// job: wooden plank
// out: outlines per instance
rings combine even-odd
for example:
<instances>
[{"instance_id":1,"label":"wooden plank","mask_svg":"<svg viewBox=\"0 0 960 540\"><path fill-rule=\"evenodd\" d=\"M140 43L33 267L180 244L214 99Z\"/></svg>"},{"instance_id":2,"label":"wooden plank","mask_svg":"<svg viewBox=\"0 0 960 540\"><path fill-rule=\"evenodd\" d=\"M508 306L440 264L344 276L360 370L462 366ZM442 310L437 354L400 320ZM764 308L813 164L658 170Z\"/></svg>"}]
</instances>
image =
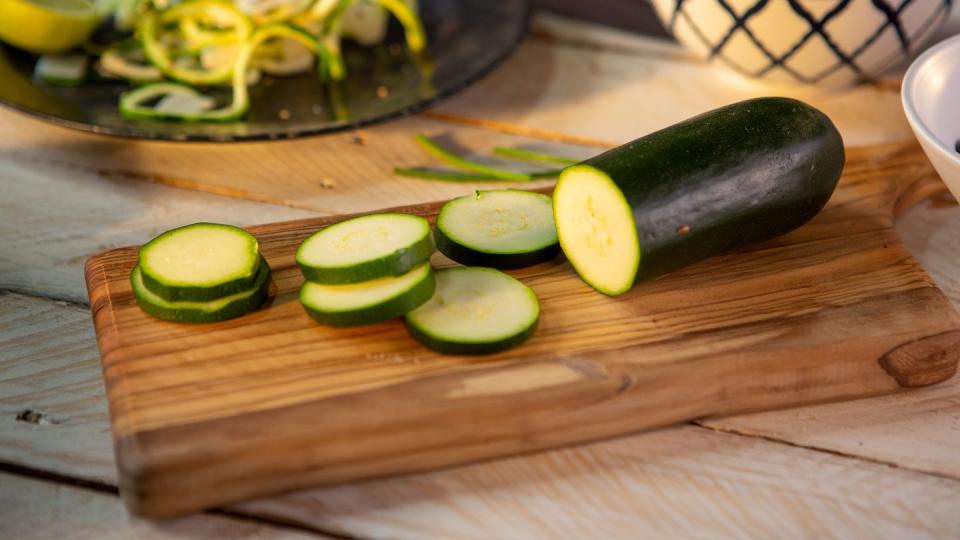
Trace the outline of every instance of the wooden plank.
<instances>
[{"instance_id":1,"label":"wooden plank","mask_svg":"<svg viewBox=\"0 0 960 540\"><path fill-rule=\"evenodd\" d=\"M88 262L88 281L110 404L122 492L134 511L149 515L167 515L298 487L407 472L589 440L699 417L874 395L942 381L956 372L960 319L900 244L892 230L892 212L902 198L940 187L917 146L851 151L843 181L826 209L800 230L737 255L722 256L644 285L616 299L594 293L564 263L547 263L515 273L539 295L544 315L537 335L522 347L479 361L431 353L410 340L399 321L353 330L323 328L312 322L294 299L302 281L292 258L296 244L330 220L307 220L253 228L275 273L276 299L270 308L243 318L202 327L170 324L150 318L137 307L130 290L129 273L136 261L136 248L114 250ZM433 219L439 204L406 209ZM579 429L566 428L578 419L585 421Z\"/></svg>"},{"instance_id":2,"label":"wooden plank","mask_svg":"<svg viewBox=\"0 0 960 540\"><path fill-rule=\"evenodd\" d=\"M107 484L115 484L115 465L97 352L87 308L0 292L0 461Z\"/></svg>"},{"instance_id":3,"label":"wooden plank","mask_svg":"<svg viewBox=\"0 0 960 540\"><path fill-rule=\"evenodd\" d=\"M956 538L960 533L960 515L956 514L960 485L957 480L934 477L751 438L709 432L693 427L680 427L606 442L407 477L309 491L241 505L244 511L282 514L298 523L347 530L364 537L468 540L496 538L797 538Z\"/></svg>"},{"instance_id":4,"label":"wooden plank","mask_svg":"<svg viewBox=\"0 0 960 540\"><path fill-rule=\"evenodd\" d=\"M293 493L231 507L231 511L359 537L465 539L470 538L635 537L638 530L647 535L723 538L752 536L785 537L946 538L960 534L954 513L960 482L755 439L685 427L436 472ZM70 381L99 378L99 367L92 361L73 360L54 370L50 366L32 380L33 391L5 401L0 419L0 462L45 469L82 479L114 483L112 467L97 475L89 464L110 450L103 389L97 385L75 385ZM35 340L9 338L47 328L87 326L87 332L66 332L58 356L77 359L97 356L85 310L35 298L7 294L0 302L0 342L17 360L0 364L0 380L19 378L43 355L34 356ZM34 424L14 421L10 412L29 406L36 411L62 417L58 395L75 392L74 401L100 401L90 414L70 416L60 423ZM907 429L915 453L899 462L908 468L928 451L927 432ZM905 400L924 400L929 391L902 394ZM17 438L28 443L11 450L2 443ZM30 511L49 512L50 503L38 502ZM107 512L98 509L101 519L120 509L118 502ZM84 523L84 519L62 516L63 523ZM874 414L892 414L896 411L876 406ZM887 403L882 397L861 402ZM58 441L64 430L76 430ZM57 371L79 373L69 378ZM960 403L951 403L960 415Z\"/></svg>"},{"instance_id":5,"label":"wooden plank","mask_svg":"<svg viewBox=\"0 0 960 540\"><path fill-rule=\"evenodd\" d=\"M503 66L470 88L433 108L427 115L433 118L462 122L520 133L554 133L560 138L611 145L628 141L697 114L736 101L766 95L783 95L802 99L823 110L837 124L849 147L901 140L912 136L901 109L898 89L883 85L865 85L841 92L825 93L800 87L773 87L742 79L721 66L707 65L698 61L675 44L615 31L592 24L542 16L536 19L535 34Z\"/></svg>"},{"instance_id":6,"label":"wooden plank","mask_svg":"<svg viewBox=\"0 0 960 540\"><path fill-rule=\"evenodd\" d=\"M493 146L532 144L539 141L474 128L451 125L420 117L410 117L355 132L333 134L322 137L273 142L217 144L193 144L128 140L94 136L42 123L14 112L0 109L0 162L30 167L40 164L58 168L61 174L85 173L125 181L135 179L306 209L327 214L348 213L454 197L491 184L429 181L395 176L392 168L404 166L438 165L415 141L414 136L419 133L437 136L464 152L488 153Z\"/></svg>"},{"instance_id":7,"label":"wooden plank","mask_svg":"<svg viewBox=\"0 0 960 540\"><path fill-rule=\"evenodd\" d=\"M215 221L244 224L313 216L315 212L190 191L131 179L106 176L95 171L58 166L42 160L21 160L0 149L0 288L86 303L87 298L82 272L83 261L91 253L142 241L175 226L198 221ZM11 136L0 142L0 148L16 143L17 137ZM33 132L29 127L23 126L24 133ZM0 126L10 127L1 120Z\"/></svg>"},{"instance_id":8,"label":"wooden plank","mask_svg":"<svg viewBox=\"0 0 960 540\"><path fill-rule=\"evenodd\" d=\"M797 445L866 458L923 472L960 478L960 462L957 458L960 435L960 381L956 378L913 395L896 395L825 405L707 420L701 422L704 426L723 431L790 442Z\"/></svg>"},{"instance_id":9,"label":"wooden plank","mask_svg":"<svg viewBox=\"0 0 960 540\"><path fill-rule=\"evenodd\" d=\"M22 540L55 540L65 538L99 540L105 538L115 539L157 540L183 538L213 538L276 539L303 540L329 538L322 535L219 515L201 514L158 523L130 517L123 508L118 498L114 495L77 487L0 472L0 537Z\"/></svg>"}]
</instances>

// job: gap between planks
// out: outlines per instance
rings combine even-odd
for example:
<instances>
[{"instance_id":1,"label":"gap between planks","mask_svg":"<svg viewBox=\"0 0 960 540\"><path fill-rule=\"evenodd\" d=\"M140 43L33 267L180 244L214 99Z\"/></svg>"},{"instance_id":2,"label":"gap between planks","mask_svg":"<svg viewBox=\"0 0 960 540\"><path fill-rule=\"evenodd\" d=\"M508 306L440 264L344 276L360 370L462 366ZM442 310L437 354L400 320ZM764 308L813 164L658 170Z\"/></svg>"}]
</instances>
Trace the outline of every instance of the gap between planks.
<instances>
[{"instance_id":1,"label":"gap between planks","mask_svg":"<svg viewBox=\"0 0 960 540\"><path fill-rule=\"evenodd\" d=\"M35 300L53 302L64 307L73 307L89 311L89 304L75 301L54 296L49 296L32 292L26 292L10 289L0 288L0 298L1 298L7 295L15 295Z\"/></svg>"},{"instance_id":2,"label":"gap between planks","mask_svg":"<svg viewBox=\"0 0 960 540\"><path fill-rule=\"evenodd\" d=\"M116 503L120 504L118 488L113 485L74 477L21 465L0 462L0 475L5 474L29 480L66 486L110 496L116 499ZM234 510L218 508L190 515L196 516L201 515L221 516L244 522L263 524L284 530L302 532L337 540L363 540L361 537L304 525L278 517L252 514Z\"/></svg>"},{"instance_id":3,"label":"gap between planks","mask_svg":"<svg viewBox=\"0 0 960 540\"><path fill-rule=\"evenodd\" d=\"M904 466L892 461L879 459L814 445L802 444L768 435L748 432L739 429L707 424L713 419L698 419L690 422L693 426L713 432L766 441L800 449L832 455L836 457L850 459L918 474L960 482L960 475L956 475L925 470ZM719 417L715 420L722 421L723 417ZM875 399L869 397L859 399Z\"/></svg>"}]
</instances>

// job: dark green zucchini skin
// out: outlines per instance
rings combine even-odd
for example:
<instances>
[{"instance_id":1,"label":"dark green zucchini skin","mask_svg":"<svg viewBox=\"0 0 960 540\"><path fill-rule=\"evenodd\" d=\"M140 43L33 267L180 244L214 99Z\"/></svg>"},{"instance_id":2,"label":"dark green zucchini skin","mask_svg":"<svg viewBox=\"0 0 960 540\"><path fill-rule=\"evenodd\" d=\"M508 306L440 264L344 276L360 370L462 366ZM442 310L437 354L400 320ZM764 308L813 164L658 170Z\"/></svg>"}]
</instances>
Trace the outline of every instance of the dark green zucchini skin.
<instances>
[{"instance_id":1,"label":"dark green zucchini skin","mask_svg":"<svg viewBox=\"0 0 960 540\"><path fill-rule=\"evenodd\" d=\"M317 283L334 285L359 283L385 277L395 277L405 274L429 259L435 250L432 238L429 234L422 240L409 247L399 249L393 253L381 258L343 267L313 267L297 261L299 267L305 279Z\"/></svg>"},{"instance_id":2,"label":"dark green zucchini skin","mask_svg":"<svg viewBox=\"0 0 960 540\"><path fill-rule=\"evenodd\" d=\"M409 334L420 343L429 349L446 354L467 355L481 355L497 353L517 346L534 335L539 324L539 317L520 333L498 341L467 343L461 343L437 338L425 332L407 320L406 325Z\"/></svg>"},{"instance_id":3,"label":"dark green zucchini skin","mask_svg":"<svg viewBox=\"0 0 960 540\"><path fill-rule=\"evenodd\" d=\"M500 269L518 269L534 265L555 258L561 249L558 242L530 252L503 254L482 252L461 244L447 236L438 225L434 234L437 250L452 260L466 266L475 266L490 267Z\"/></svg>"},{"instance_id":4,"label":"dark green zucchini skin","mask_svg":"<svg viewBox=\"0 0 960 540\"><path fill-rule=\"evenodd\" d=\"M173 322L197 324L218 322L239 317L257 310L265 304L269 297L271 270L266 260L261 255L260 260L260 266L257 272L257 279L253 286L253 293L248 297L235 300L216 312L209 312L196 309L183 309L154 304L141 296L135 285L133 291L138 304L143 311L157 318Z\"/></svg>"},{"instance_id":5,"label":"dark green zucchini skin","mask_svg":"<svg viewBox=\"0 0 960 540\"><path fill-rule=\"evenodd\" d=\"M837 185L845 160L843 141L834 124L820 111L800 101L786 98L757 98L710 111L598 155L584 163L605 172L616 183L632 207L641 253L636 281L653 278L695 262L746 245L780 236L809 221L823 208Z\"/></svg>"}]
</instances>

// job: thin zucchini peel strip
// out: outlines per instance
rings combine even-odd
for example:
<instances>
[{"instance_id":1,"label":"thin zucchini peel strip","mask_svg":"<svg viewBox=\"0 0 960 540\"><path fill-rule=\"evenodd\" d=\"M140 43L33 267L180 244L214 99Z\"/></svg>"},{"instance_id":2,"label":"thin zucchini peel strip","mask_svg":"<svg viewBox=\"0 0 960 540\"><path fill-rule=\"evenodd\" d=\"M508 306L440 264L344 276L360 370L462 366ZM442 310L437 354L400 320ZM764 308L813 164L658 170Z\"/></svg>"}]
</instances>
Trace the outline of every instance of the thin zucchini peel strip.
<instances>
[{"instance_id":1,"label":"thin zucchini peel strip","mask_svg":"<svg viewBox=\"0 0 960 540\"><path fill-rule=\"evenodd\" d=\"M499 182L510 181L487 174L477 173L472 173L423 167L398 167L393 170L395 175L413 178L448 181L453 182ZM561 170L552 170L550 171L539 171L528 173L532 179L553 178L560 174Z\"/></svg>"},{"instance_id":2,"label":"thin zucchini peel strip","mask_svg":"<svg viewBox=\"0 0 960 540\"><path fill-rule=\"evenodd\" d=\"M445 148L429 137L417 134L416 143L433 156L438 159L462 170L483 174L493 178L521 182L529 181L533 178L532 174L508 170L483 164L465 158L456 154Z\"/></svg>"},{"instance_id":3,"label":"thin zucchini peel strip","mask_svg":"<svg viewBox=\"0 0 960 540\"><path fill-rule=\"evenodd\" d=\"M516 147L497 147L492 151L495 155L518 160L548 163L565 166L570 166L579 163L579 160L563 156L543 152L528 150Z\"/></svg>"}]
</instances>

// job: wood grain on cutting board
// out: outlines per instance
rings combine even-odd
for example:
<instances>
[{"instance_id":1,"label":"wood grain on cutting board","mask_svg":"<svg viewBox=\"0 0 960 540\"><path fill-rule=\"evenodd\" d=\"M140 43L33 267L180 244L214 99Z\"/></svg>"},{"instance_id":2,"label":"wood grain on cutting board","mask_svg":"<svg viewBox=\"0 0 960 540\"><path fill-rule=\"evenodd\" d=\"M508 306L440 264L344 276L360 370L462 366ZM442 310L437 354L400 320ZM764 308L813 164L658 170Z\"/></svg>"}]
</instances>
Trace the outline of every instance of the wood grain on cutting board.
<instances>
[{"instance_id":1,"label":"wood grain on cutting board","mask_svg":"<svg viewBox=\"0 0 960 540\"><path fill-rule=\"evenodd\" d=\"M233 321L203 326L178 325L151 319L136 308L127 279L136 257L135 247L107 252L88 261L87 274L110 405L123 495L134 510L145 515L166 515L310 485L421 470L616 435L693 418L886 393L945 380L956 371L960 321L941 292L904 249L891 226L896 209L942 188L918 148L910 144L852 149L842 183L825 211L804 227L784 237L696 265L613 298L597 294L581 282L562 259L512 273L537 291L544 313L536 337L519 348L489 357L473 358L435 355L409 338L399 321L349 330L324 328L309 320L295 298L301 279L292 259L296 245L316 229L339 218L310 219L252 228L275 273L275 297L270 308ZM439 204L410 207L409 211L432 218Z\"/></svg>"}]
</instances>

